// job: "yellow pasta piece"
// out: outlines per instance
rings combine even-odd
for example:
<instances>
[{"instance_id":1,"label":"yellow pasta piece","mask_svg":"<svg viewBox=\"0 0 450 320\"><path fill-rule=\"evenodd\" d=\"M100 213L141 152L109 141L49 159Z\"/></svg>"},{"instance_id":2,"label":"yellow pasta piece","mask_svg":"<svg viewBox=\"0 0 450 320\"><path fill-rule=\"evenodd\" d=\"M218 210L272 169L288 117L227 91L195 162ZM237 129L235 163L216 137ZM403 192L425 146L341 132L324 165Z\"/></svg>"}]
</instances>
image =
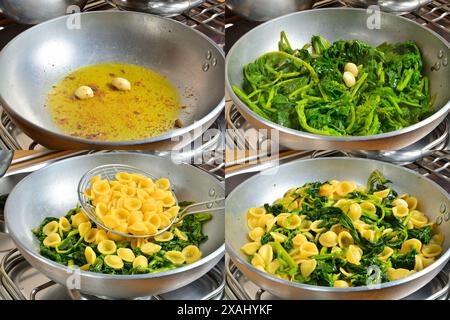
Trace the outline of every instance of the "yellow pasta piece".
<instances>
[{"instance_id":1,"label":"yellow pasta piece","mask_svg":"<svg viewBox=\"0 0 450 320\"><path fill-rule=\"evenodd\" d=\"M352 264L359 265L362 257L362 253L359 247L355 245L350 245L346 253L346 258L348 262Z\"/></svg>"},{"instance_id":2,"label":"yellow pasta piece","mask_svg":"<svg viewBox=\"0 0 450 320\"><path fill-rule=\"evenodd\" d=\"M395 268L389 268L387 272L387 275L390 281L394 281L409 276L411 273L411 271L403 268L393 269Z\"/></svg>"},{"instance_id":3,"label":"yellow pasta piece","mask_svg":"<svg viewBox=\"0 0 450 320\"><path fill-rule=\"evenodd\" d=\"M110 186L108 182L104 180L98 180L92 184L92 190L95 194L96 196L103 195L107 195L110 191Z\"/></svg>"},{"instance_id":4,"label":"yellow pasta piece","mask_svg":"<svg viewBox=\"0 0 450 320\"><path fill-rule=\"evenodd\" d=\"M161 234L154 237L155 241L160 242L166 242L172 240L174 236L171 232L167 231L166 231L162 233Z\"/></svg>"},{"instance_id":5,"label":"yellow pasta piece","mask_svg":"<svg viewBox=\"0 0 450 320\"><path fill-rule=\"evenodd\" d=\"M251 240L255 241L259 241L261 237L265 234L265 230L264 229L260 227L253 228L255 229L250 230L248 235Z\"/></svg>"},{"instance_id":6,"label":"yellow pasta piece","mask_svg":"<svg viewBox=\"0 0 450 320\"><path fill-rule=\"evenodd\" d=\"M362 213L362 210L360 205L356 203L354 203L350 205L347 214L352 220L352 221L356 221L357 220L361 217Z\"/></svg>"},{"instance_id":7,"label":"yellow pasta piece","mask_svg":"<svg viewBox=\"0 0 450 320\"><path fill-rule=\"evenodd\" d=\"M325 184L321 186L319 190L319 194L320 196L331 197L333 194L335 190L335 186L334 186L330 184Z\"/></svg>"},{"instance_id":8,"label":"yellow pasta piece","mask_svg":"<svg viewBox=\"0 0 450 320\"><path fill-rule=\"evenodd\" d=\"M342 280L337 280L333 283L333 287L338 288L345 288L349 287L349 285L346 281Z\"/></svg>"},{"instance_id":9,"label":"yellow pasta piece","mask_svg":"<svg viewBox=\"0 0 450 320\"><path fill-rule=\"evenodd\" d=\"M146 243L141 246L140 245L141 252L147 255L151 255L156 253L160 251L162 247L160 245L153 243L150 242Z\"/></svg>"},{"instance_id":10,"label":"yellow pasta piece","mask_svg":"<svg viewBox=\"0 0 450 320\"><path fill-rule=\"evenodd\" d=\"M170 218L165 215L161 213L160 215L159 213L160 221L161 219L160 227L158 228L162 229L165 228L169 226L171 222Z\"/></svg>"},{"instance_id":11,"label":"yellow pasta piece","mask_svg":"<svg viewBox=\"0 0 450 320\"><path fill-rule=\"evenodd\" d=\"M91 228L84 236L84 241L86 241L88 243L94 243L96 241L97 237L98 229L94 228Z\"/></svg>"},{"instance_id":12,"label":"yellow pasta piece","mask_svg":"<svg viewBox=\"0 0 450 320\"><path fill-rule=\"evenodd\" d=\"M376 212L376 207L373 203L369 202L362 202L360 205L361 209L366 212L368 213L375 214Z\"/></svg>"},{"instance_id":13,"label":"yellow pasta piece","mask_svg":"<svg viewBox=\"0 0 450 320\"><path fill-rule=\"evenodd\" d=\"M270 232L270 234L274 240L279 242L281 243L285 242L288 238L288 237L282 234L275 232Z\"/></svg>"},{"instance_id":14,"label":"yellow pasta piece","mask_svg":"<svg viewBox=\"0 0 450 320\"><path fill-rule=\"evenodd\" d=\"M317 261L314 259L309 259L301 263L300 270L303 277L309 277L311 274L315 269L317 265Z\"/></svg>"},{"instance_id":15,"label":"yellow pasta piece","mask_svg":"<svg viewBox=\"0 0 450 320\"><path fill-rule=\"evenodd\" d=\"M375 240L375 231L370 229L365 229L367 230L362 230L361 234L363 238L364 238L369 241L372 242Z\"/></svg>"},{"instance_id":16,"label":"yellow pasta piece","mask_svg":"<svg viewBox=\"0 0 450 320\"><path fill-rule=\"evenodd\" d=\"M292 237L292 243L294 247L300 247L303 243L308 241L308 240L305 235L301 234L297 234L293 239Z\"/></svg>"},{"instance_id":17,"label":"yellow pasta piece","mask_svg":"<svg viewBox=\"0 0 450 320\"><path fill-rule=\"evenodd\" d=\"M89 221L85 222L84 222L80 224L79 224L78 228L80 237L84 237L91 229L91 222Z\"/></svg>"},{"instance_id":18,"label":"yellow pasta piece","mask_svg":"<svg viewBox=\"0 0 450 320\"><path fill-rule=\"evenodd\" d=\"M163 199L162 198L163 206L165 208L174 206L176 203L176 201L174 197L171 192L168 192L167 196Z\"/></svg>"},{"instance_id":19,"label":"yellow pasta piece","mask_svg":"<svg viewBox=\"0 0 450 320\"><path fill-rule=\"evenodd\" d=\"M130 225L128 225L128 232L134 235L146 235L147 233L147 226L142 222L135 222L134 224Z\"/></svg>"},{"instance_id":20,"label":"yellow pasta piece","mask_svg":"<svg viewBox=\"0 0 450 320\"><path fill-rule=\"evenodd\" d=\"M408 204L404 199L399 198L395 199L392 203L392 204L394 207L396 206L400 206L407 207L408 209Z\"/></svg>"},{"instance_id":21,"label":"yellow pasta piece","mask_svg":"<svg viewBox=\"0 0 450 320\"><path fill-rule=\"evenodd\" d=\"M117 181L118 181L122 183L127 183L131 181L132 181L132 177L129 173L125 172L118 172L115 177Z\"/></svg>"},{"instance_id":22,"label":"yellow pasta piece","mask_svg":"<svg viewBox=\"0 0 450 320\"><path fill-rule=\"evenodd\" d=\"M251 260L251 264L256 267L259 266L261 266L263 271L266 271L264 269L265 262L263 258L257 253L256 252Z\"/></svg>"},{"instance_id":23,"label":"yellow pasta piece","mask_svg":"<svg viewBox=\"0 0 450 320\"><path fill-rule=\"evenodd\" d=\"M115 255L109 255L104 258L105 264L114 269L122 269L124 265L124 264L122 260L119 256Z\"/></svg>"},{"instance_id":24,"label":"yellow pasta piece","mask_svg":"<svg viewBox=\"0 0 450 320\"><path fill-rule=\"evenodd\" d=\"M161 189L156 189L152 194L151 192L151 197L152 197L156 200L162 200L167 196L167 192Z\"/></svg>"},{"instance_id":25,"label":"yellow pasta piece","mask_svg":"<svg viewBox=\"0 0 450 320\"><path fill-rule=\"evenodd\" d=\"M48 236L49 235L53 233L57 233L59 229L59 223L56 221L51 221L44 226L42 230L44 234Z\"/></svg>"},{"instance_id":26,"label":"yellow pasta piece","mask_svg":"<svg viewBox=\"0 0 450 320\"><path fill-rule=\"evenodd\" d=\"M136 257L133 262L133 268L142 268L144 269L148 267L148 260L145 256L141 255L137 257Z\"/></svg>"},{"instance_id":27,"label":"yellow pasta piece","mask_svg":"<svg viewBox=\"0 0 450 320\"><path fill-rule=\"evenodd\" d=\"M273 259L273 249L271 245L270 244L267 244L263 245L259 248L258 253L260 255L264 262L264 266L267 266Z\"/></svg>"},{"instance_id":28,"label":"yellow pasta piece","mask_svg":"<svg viewBox=\"0 0 450 320\"><path fill-rule=\"evenodd\" d=\"M127 218L127 222L129 225L133 225L135 223L139 222L143 222L144 220L144 216L142 212L138 211L132 211L134 212L130 212Z\"/></svg>"},{"instance_id":29,"label":"yellow pasta piece","mask_svg":"<svg viewBox=\"0 0 450 320\"><path fill-rule=\"evenodd\" d=\"M335 232L331 231L328 231L320 235L319 241L320 243L323 247L333 247L336 245L337 245L338 236Z\"/></svg>"},{"instance_id":30,"label":"yellow pasta piece","mask_svg":"<svg viewBox=\"0 0 450 320\"><path fill-rule=\"evenodd\" d=\"M153 181L149 178L145 178L141 179L138 183L138 187L144 189L149 188L154 186L154 185Z\"/></svg>"},{"instance_id":31,"label":"yellow pasta piece","mask_svg":"<svg viewBox=\"0 0 450 320\"><path fill-rule=\"evenodd\" d=\"M442 248L440 245L432 243L424 245L423 244L421 252L424 257L429 258L433 258L439 256L442 252Z\"/></svg>"},{"instance_id":32,"label":"yellow pasta piece","mask_svg":"<svg viewBox=\"0 0 450 320\"><path fill-rule=\"evenodd\" d=\"M408 204L408 208L411 210L415 210L417 207L418 202L416 198L414 197L408 197L404 199L407 203Z\"/></svg>"},{"instance_id":33,"label":"yellow pasta piece","mask_svg":"<svg viewBox=\"0 0 450 320\"><path fill-rule=\"evenodd\" d=\"M319 226L322 222L322 220L317 220L313 222L312 223L310 227L310 231L311 230L317 233L320 233L326 230L325 229L324 227L319 227Z\"/></svg>"},{"instance_id":34,"label":"yellow pasta piece","mask_svg":"<svg viewBox=\"0 0 450 320\"><path fill-rule=\"evenodd\" d=\"M241 249L246 255L251 256L255 254L261 246L260 242L249 242L247 243L241 247Z\"/></svg>"},{"instance_id":35,"label":"yellow pasta piece","mask_svg":"<svg viewBox=\"0 0 450 320\"><path fill-rule=\"evenodd\" d=\"M90 265L94 264L97 257L95 252L90 246L86 247L84 254L88 265Z\"/></svg>"},{"instance_id":36,"label":"yellow pasta piece","mask_svg":"<svg viewBox=\"0 0 450 320\"><path fill-rule=\"evenodd\" d=\"M431 240L430 243L441 245L443 244L444 240L444 235L442 233L438 233L434 235L433 235Z\"/></svg>"},{"instance_id":37,"label":"yellow pasta piece","mask_svg":"<svg viewBox=\"0 0 450 320\"><path fill-rule=\"evenodd\" d=\"M97 250L101 253L105 255L110 255L116 252L116 247L117 249L115 242L111 240L103 240L99 242L97 246Z\"/></svg>"},{"instance_id":38,"label":"yellow pasta piece","mask_svg":"<svg viewBox=\"0 0 450 320\"><path fill-rule=\"evenodd\" d=\"M125 200L128 199L134 199L136 198L132 198L136 195L136 188L135 188L132 186L127 185L123 185L121 188L121 192ZM139 200L138 198L137 200Z\"/></svg>"},{"instance_id":39,"label":"yellow pasta piece","mask_svg":"<svg viewBox=\"0 0 450 320\"><path fill-rule=\"evenodd\" d=\"M378 259L382 261L386 262L390 256L394 253L394 250L391 248L387 246L385 246L382 252L378 255Z\"/></svg>"},{"instance_id":40,"label":"yellow pasta piece","mask_svg":"<svg viewBox=\"0 0 450 320\"><path fill-rule=\"evenodd\" d=\"M405 254L414 249L417 251L415 252L420 252L421 248L422 248L422 244L420 240L413 238L414 239L409 239L403 242L400 252L404 254Z\"/></svg>"},{"instance_id":41,"label":"yellow pasta piece","mask_svg":"<svg viewBox=\"0 0 450 320\"><path fill-rule=\"evenodd\" d=\"M300 249L300 253L302 257L308 258L315 255L318 255L319 252L317 247L314 243L310 242L305 242L303 243L302 243L299 249Z\"/></svg>"},{"instance_id":42,"label":"yellow pasta piece","mask_svg":"<svg viewBox=\"0 0 450 320\"><path fill-rule=\"evenodd\" d=\"M72 225L74 228L78 228L79 224L83 223L84 222L90 221L89 217L82 211L79 212L71 217Z\"/></svg>"},{"instance_id":43,"label":"yellow pasta piece","mask_svg":"<svg viewBox=\"0 0 450 320\"><path fill-rule=\"evenodd\" d=\"M131 212L140 210L142 206L142 201L137 198L126 198L124 201L124 208L130 211Z\"/></svg>"},{"instance_id":44,"label":"yellow pasta piece","mask_svg":"<svg viewBox=\"0 0 450 320\"><path fill-rule=\"evenodd\" d=\"M279 267L280 267L280 263L278 259L276 259L274 260L268 264L267 269L266 267L267 272L271 274L275 274Z\"/></svg>"},{"instance_id":45,"label":"yellow pasta piece","mask_svg":"<svg viewBox=\"0 0 450 320\"><path fill-rule=\"evenodd\" d=\"M112 210L112 215L118 219L118 220L123 222L128 220L130 213L129 211L123 208L120 207Z\"/></svg>"},{"instance_id":46,"label":"yellow pasta piece","mask_svg":"<svg viewBox=\"0 0 450 320\"><path fill-rule=\"evenodd\" d=\"M200 250L197 246L193 245L187 245L182 251L182 253L185 258L186 263L191 264L189 263L193 263L201 259L202 254Z\"/></svg>"},{"instance_id":47,"label":"yellow pasta piece","mask_svg":"<svg viewBox=\"0 0 450 320\"><path fill-rule=\"evenodd\" d=\"M374 192L373 195L382 199L387 197L389 195L390 191L390 189L388 188L386 189L385 189L381 191Z\"/></svg>"},{"instance_id":48,"label":"yellow pasta piece","mask_svg":"<svg viewBox=\"0 0 450 320\"><path fill-rule=\"evenodd\" d=\"M256 207L248 210L247 215L250 217L255 218L259 218L264 215L266 214L266 210L263 208Z\"/></svg>"},{"instance_id":49,"label":"yellow pasta piece","mask_svg":"<svg viewBox=\"0 0 450 320\"><path fill-rule=\"evenodd\" d=\"M61 242L61 238L59 234L57 233L51 233L44 239L43 244L47 247L58 247Z\"/></svg>"},{"instance_id":50,"label":"yellow pasta piece","mask_svg":"<svg viewBox=\"0 0 450 320\"><path fill-rule=\"evenodd\" d=\"M428 218L422 213L416 210L413 210L412 213L410 220L415 228L420 228L425 226L428 222Z\"/></svg>"},{"instance_id":51,"label":"yellow pasta piece","mask_svg":"<svg viewBox=\"0 0 450 320\"><path fill-rule=\"evenodd\" d=\"M145 190L141 189L137 189L136 191L136 195L139 200L143 202L147 201L147 200L151 199L151 197L149 193Z\"/></svg>"},{"instance_id":52,"label":"yellow pasta piece","mask_svg":"<svg viewBox=\"0 0 450 320\"><path fill-rule=\"evenodd\" d=\"M164 190L169 190L170 186L170 182L169 179L165 178L161 178L157 180L156 179L155 183L158 188Z\"/></svg>"},{"instance_id":53,"label":"yellow pasta piece","mask_svg":"<svg viewBox=\"0 0 450 320\"><path fill-rule=\"evenodd\" d=\"M131 249L127 248L121 248L117 249L117 256L118 256L124 261L132 263L135 259L135 255Z\"/></svg>"},{"instance_id":54,"label":"yellow pasta piece","mask_svg":"<svg viewBox=\"0 0 450 320\"><path fill-rule=\"evenodd\" d=\"M188 236L182 231L177 228L174 229L174 233L180 240L184 241L188 241Z\"/></svg>"},{"instance_id":55,"label":"yellow pasta piece","mask_svg":"<svg viewBox=\"0 0 450 320\"><path fill-rule=\"evenodd\" d=\"M121 222L120 221L116 216L111 215L107 215L102 218L103 225L110 229L113 229L119 226Z\"/></svg>"},{"instance_id":56,"label":"yellow pasta piece","mask_svg":"<svg viewBox=\"0 0 450 320\"><path fill-rule=\"evenodd\" d=\"M145 225L146 229L146 234L153 235L151 234L156 234L158 231L158 227L157 227L149 222L148 221L144 221L143 224Z\"/></svg>"},{"instance_id":57,"label":"yellow pasta piece","mask_svg":"<svg viewBox=\"0 0 450 320\"><path fill-rule=\"evenodd\" d=\"M106 231L101 229L97 231L95 239L95 244L97 244L104 240L108 240L108 236Z\"/></svg>"},{"instance_id":58,"label":"yellow pasta piece","mask_svg":"<svg viewBox=\"0 0 450 320\"><path fill-rule=\"evenodd\" d=\"M287 229L291 230L296 229L299 227L300 227L301 223L302 220L300 216L296 214L291 214L285 219L284 223L284 227Z\"/></svg>"},{"instance_id":59,"label":"yellow pasta piece","mask_svg":"<svg viewBox=\"0 0 450 320\"><path fill-rule=\"evenodd\" d=\"M58 227L59 225L59 229L65 232L67 232L71 230L72 228L72 226L68 219L65 217L61 217L59 220Z\"/></svg>"},{"instance_id":60,"label":"yellow pasta piece","mask_svg":"<svg viewBox=\"0 0 450 320\"><path fill-rule=\"evenodd\" d=\"M165 258L171 262L176 265L180 265L184 263L185 262L185 258L182 252L178 251L167 251L164 256Z\"/></svg>"},{"instance_id":61,"label":"yellow pasta piece","mask_svg":"<svg viewBox=\"0 0 450 320\"><path fill-rule=\"evenodd\" d=\"M172 218L178 215L180 208L179 206L174 206L170 208L165 212L171 213L170 214Z\"/></svg>"},{"instance_id":62,"label":"yellow pasta piece","mask_svg":"<svg viewBox=\"0 0 450 320\"><path fill-rule=\"evenodd\" d=\"M356 189L356 184L353 182L345 181L341 181L343 182L338 183L335 188L335 194L341 197L344 197L348 194L352 192Z\"/></svg>"}]
</instances>

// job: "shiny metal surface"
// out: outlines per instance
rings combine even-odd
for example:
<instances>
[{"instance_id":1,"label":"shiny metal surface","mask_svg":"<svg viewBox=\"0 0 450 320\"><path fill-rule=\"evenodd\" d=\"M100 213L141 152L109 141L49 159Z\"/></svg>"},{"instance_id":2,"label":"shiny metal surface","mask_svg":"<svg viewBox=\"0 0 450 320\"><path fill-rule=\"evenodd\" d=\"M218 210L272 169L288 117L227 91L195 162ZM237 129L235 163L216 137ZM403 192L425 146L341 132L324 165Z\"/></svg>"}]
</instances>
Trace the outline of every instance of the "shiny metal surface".
<instances>
[{"instance_id":1,"label":"shiny metal surface","mask_svg":"<svg viewBox=\"0 0 450 320\"><path fill-rule=\"evenodd\" d=\"M23 24L35 24L74 12L75 8L79 13L84 7L88 0L38 0L40 1L32 0L0 0L0 12L16 22Z\"/></svg>"},{"instance_id":2,"label":"shiny metal surface","mask_svg":"<svg viewBox=\"0 0 450 320\"><path fill-rule=\"evenodd\" d=\"M231 10L243 17L249 20L256 21L265 21L290 13L312 8L316 0L279 0L275 1L271 0L227 0L226 3Z\"/></svg>"},{"instance_id":3,"label":"shiny metal surface","mask_svg":"<svg viewBox=\"0 0 450 320\"><path fill-rule=\"evenodd\" d=\"M365 10L361 9L337 8L311 10L287 15L270 21L255 28L246 34L232 47L227 56L226 63L226 88L237 107L246 120L257 129L278 130L281 144L292 149L307 149L324 150L328 149L365 150L394 150L402 148L419 140L429 133L442 122L450 109L450 92L449 88L450 76L450 67L443 64L445 58L450 58L450 45L442 38L433 32L410 20L387 13L381 13L381 28L371 30L367 28L367 15ZM393 132L370 136L356 137L333 137L321 135L317 135L286 128L266 120L252 112L231 90L231 86L235 85L241 87L243 66L268 51L276 50L280 33L284 29L292 45L300 47L309 41L312 35L319 34L331 41L335 41L339 39L357 39L373 45L378 45L385 41L394 42L409 40L413 40L417 42L422 51L424 63L424 72L430 79L430 86L432 94L436 94L436 100L434 106L436 112L426 119L414 125ZM437 63L441 66L437 70L430 68Z\"/></svg>"},{"instance_id":4,"label":"shiny metal surface","mask_svg":"<svg viewBox=\"0 0 450 320\"><path fill-rule=\"evenodd\" d=\"M373 5L378 6L384 11L389 12L393 12L397 13L414 11L432 1L433 0L344 0L344 2L348 3L355 6L364 7L368 7Z\"/></svg>"},{"instance_id":5,"label":"shiny metal surface","mask_svg":"<svg viewBox=\"0 0 450 320\"><path fill-rule=\"evenodd\" d=\"M409 163L423 158L431 154L436 150L443 150L448 148L450 142L449 131L449 120L446 119L434 130L429 134L420 140L400 150L374 150L370 151L366 150L355 150L350 152L350 154L371 159L385 161L398 164Z\"/></svg>"},{"instance_id":6,"label":"shiny metal surface","mask_svg":"<svg viewBox=\"0 0 450 320\"><path fill-rule=\"evenodd\" d=\"M165 16L171 16L179 14L194 7L201 5L205 0L107 0L119 8L124 10L128 10L144 12Z\"/></svg>"},{"instance_id":7,"label":"shiny metal surface","mask_svg":"<svg viewBox=\"0 0 450 320\"><path fill-rule=\"evenodd\" d=\"M13 157L13 152L11 151L0 151L0 177L2 177L8 169L12 161Z\"/></svg>"},{"instance_id":8,"label":"shiny metal surface","mask_svg":"<svg viewBox=\"0 0 450 320\"><path fill-rule=\"evenodd\" d=\"M175 164L169 159L150 155L131 153L105 153L76 157L60 161L37 171L24 178L11 192L5 207L5 221L10 234L21 253L31 265L51 279L64 286L72 274L70 269L49 260L39 255L37 251L38 242L34 237L30 230L36 227L45 216L61 216L77 204L77 185L80 178L85 172L94 167L110 163L119 163L131 165L140 169L154 172L155 176L161 176L168 177L176 187L177 197L181 200L201 201L208 197L220 197L224 195L224 185L207 173L186 164ZM80 293L113 298L132 298L160 294L180 288L198 279L220 261L224 252L224 215L218 214L209 222L204 225L204 232L210 237L200 248L203 253L203 258L195 263L176 269L159 273L138 275L109 275L80 271Z\"/></svg>"},{"instance_id":9,"label":"shiny metal surface","mask_svg":"<svg viewBox=\"0 0 450 320\"><path fill-rule=\"evenodd\" d=\"M50 149L151 149L164 150L179 149L203 133L219 115L224 106L224 58L222 50L211 40L199 32L183 24L170 19L137 12L105 11L98 11L80 14L81 29L67 29L67 18L62 17L40 24L22 33L9 43L0 53L0 66L3 76L0 86L0 102L15 123L30 137ZM47 94L53 85L64 76L82 66L110 61L136 64L148 67L165 76L176 86L181 96L181 104L185 107L179 117L184 126L159 136L141 140L111 142L80 139L62 134L51 119L48 110L44 107Z\"/></svg>"},{"instance_id":10,"label":"shiny metal surface","mask_svg":"<svg viewBox=\"0 0 450 320\"><path fill-rule=\"evenodd\" d=\"M409 295L424 286L438 274L450 259L450 232L449 223L450 198L447 192L435 183L417 173L410 170L387 163L372 160L345 158L324 158L317 159L294 161L262 172L252 177L241 184L228 195L226 203L225 222L226 249L233 261L240 270L247 277L265 290L279 297L289 299L400 299ZM417 197L419 201L420 210L425 212L432 221L442 220L441 231L445 236L444 251L441 257L434 263L425 269L410 276L399 280L382 284L378 287L331 288L300 284L278 279L251 266L247 259L240 250L241 246L248 241L246 237L248 232L245 220L245 213L248 208L272 202L284 194L285 190L303 185L305 183L319 180L324 181L333 179L354 181L358 184L365 185L368 175L375 169L379 170L382 174L393 182L393 187L400 193L408 193Z\"/></svg>"}]
</instances>

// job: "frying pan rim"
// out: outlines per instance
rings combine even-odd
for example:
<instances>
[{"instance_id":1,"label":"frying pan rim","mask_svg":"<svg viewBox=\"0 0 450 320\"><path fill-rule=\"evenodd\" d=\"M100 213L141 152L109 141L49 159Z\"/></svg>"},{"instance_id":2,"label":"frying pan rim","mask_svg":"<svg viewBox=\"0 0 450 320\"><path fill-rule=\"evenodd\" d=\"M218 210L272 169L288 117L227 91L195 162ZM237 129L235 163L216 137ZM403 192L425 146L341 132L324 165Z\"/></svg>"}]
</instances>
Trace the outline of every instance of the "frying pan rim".
<instances>
[{"instance_id":1,"label":"frying pan rim","mask_svg":"<svg viewBox=\"0 0 450 320\"><path fill-rule=\"evenodd\" d=\"M436 269L445 261L450 260L450 247L435 261L430 265L422 270L404 278L379 284L374 286L362 286L343 288L338 288L305 284L284 280L262 271L256 268L244 259L236 252L234 247L227 241L227 233L225 233L225 242L226 252L230 255L233 260L237 260L239 264L243 265L252 272L258 274L259 276L282 285L292 286L298 289L306 289L311 291L328 292L357 292L384 289L407 283L412 281ZM241 185L247 183L252 180L257 178L268 171L295 164L300 163L319 161L333 161L337 160L354 161L359 161L389 166L396 169L400 169L406 172L426 181L439 190L444 196L450 200L450 196L448 192L435 182L428 178L421 175L413 170L395 165L390 163L377 160L359 158L337 157L328 157L324 158L304 159L296 160L280 165L276 168L271 168L264 170L253 176L247 179L237 187L227 196L227 200L232 198L234 193L238 193ZM225 210L225 215L228 213Z\"/></svg>"},{"instance_id":2,"label":"frying pan rim","mask_svg":"<svg viewBox=\"0 0 450 320\"><path fill-rule=\"evenodd\" d=\"M343 137L314 134L304 131L288 128L266 119L253 112L234 92L231 85L228 72L229 68L229 62L234 51L239 43L244 42L254 30L258 30L275 21L283 19L290 16L311 14L311 12L328 11L352 11L365 12L367 9L355 8L320 8L318 9L308 10L287 14L263 23L254 28L242 36L230 49L225 60L225 84L227 93L231 96L232 100L240 109L244 109L248 115L264 125L277 130L286 134L293 135L297 137L303 137L315 140L324 140L330 142L362 142L380 139L392 138L413 131L433 122L433 121L446 114L450 111L450 100L443 104L441 108L425 119L410 126L397 130L374 135L360 136L347 136ZM446 47L450 50L450 44L445 39L435 32L407 18L390 13L385 12L381 12L382 15L386 15L398 18L405 23L409 23L421 28L439 40Z\"/></svg>"},{"instance_id":3,"label":"frying pan rim","mask_svg":"<svg viewBox=\"0 0 450 320\"><path fill-rule=\"evenodd\" d=\"M224 254L225 247L225 243L223 243L208 255L193 263L177 268L165 271L145 274L127 275L117 275L98 273L80 270L82 276L92 279L127 280L140 280L158 278L166 276L170 276L187 271L195 269L203 265L207 262L213 260L217 257ZM70 162L80 158L106 157L114 155L121 155L140 156L154 158L166 158L170 161L167 156L158 156L150 154L146 154L133 152L114 152L112 153L94 154L82 155L58 161L35 171L29 174L16 184L11 192L17 187L28 180L36 172L40 172L64 162ZM24 251L29 255L50 267L55 268L70 275L70 268L66 266L57 263L44 257L37 252L29 249L18 239L14 233L10 232L9 234L17 246L20 251ZM220 185L221 181L204 171L182 161L179 165L192 168L194 170L198 171L199 174L208 175ZM14 209L8 209L8 199L5 205L5 223L8 230L12 230L9 226L8 217Z\"/></svg>"},{"instance_id":4,"label":"frying pan rim","mask_svg":"<svg viewBox=\"0 0 450 320\"><path fill-rule=\"evenodd\" d=\"M57 139L74 143L88 144L95 146L105 146L110 147L131 146L159 142L186 134L197 128L202 126L215 117L222 111L225 105L225 94L215 107L212 108L205 116L198 120L194 120L194 122L188 126L171 130L161 135L145 139L112 141L104 140L92 140L75 137L58 132L49 130L42 126L36 124L25 118L14 110L6 101L0 91L0 103L9 115L10 113L13 119L17 119L31 128L36 131L40 131ZM192 31L199 36L210 43L217 51L224 60L225 58L224 51L211 39L196 29L190 28L180 22L170 18L146 13L130 11L119 11L100 10L96 11L83 12L77 14L84 15L124 14L148 17L150 19L159 19L164 20ZM0 60L7 49L11 46L26 33L31 30L36 29L43 25L53 23L58 20L62 20L67 18L67 16L61 16L36 25L26 30L15 37L0 51Z\"/></svg>"}]
</instances>

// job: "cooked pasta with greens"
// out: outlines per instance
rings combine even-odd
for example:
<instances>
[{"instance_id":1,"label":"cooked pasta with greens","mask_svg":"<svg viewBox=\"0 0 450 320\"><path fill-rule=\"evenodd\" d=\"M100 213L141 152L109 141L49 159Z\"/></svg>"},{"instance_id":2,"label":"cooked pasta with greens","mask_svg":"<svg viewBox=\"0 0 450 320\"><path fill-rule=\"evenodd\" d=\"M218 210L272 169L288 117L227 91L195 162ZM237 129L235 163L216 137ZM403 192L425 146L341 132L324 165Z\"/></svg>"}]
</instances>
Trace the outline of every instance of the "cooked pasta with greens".
<instances>
[{"instance_id":1,"label":"cooked pasta with greens","mask_svg":"<svg viewBox=\"0 0 450 320\"><path fill-rule=\"evenodd\" d=\"M421 210L416 198L407 194L400 195L390 187L390 181L383 177L377 170L369 176L366 186L358 186L352 181L331 181L306 183L301 187L288 190L283 197L271 204L249 209L246 214L246 219L249 230L248 237L250 241L241 248L253 266L277 277L295 282L321 286L342 287L362 286L381 283L400 279L429 266L441 255L444 238L437 227Z\"/></svg>"},{"instance_id":2,"label":"cooked pasta with greens","mask_svg":"<svg viewBox=\"0 0 450 320\"><path fill-rule=\"evenodd\" d=\"M42 256L66 266L78 266L83 270L101 273L114 274L138 274L151 273L174 269L201 259L202 253L199 248L200 244L207 240L208 236L203 233L203 224L211 219L211 215L207 213L187 216L181 221L175 224L168 230L152 239L140 238L128 239L106 231L92 223L88 217L78 206L61 218L51 217L45 218L37 229L31 230L40 242L39 252ZM191 202L183 202L179 205L183 207L193 203Z\"/></svg>"}]
</instances>

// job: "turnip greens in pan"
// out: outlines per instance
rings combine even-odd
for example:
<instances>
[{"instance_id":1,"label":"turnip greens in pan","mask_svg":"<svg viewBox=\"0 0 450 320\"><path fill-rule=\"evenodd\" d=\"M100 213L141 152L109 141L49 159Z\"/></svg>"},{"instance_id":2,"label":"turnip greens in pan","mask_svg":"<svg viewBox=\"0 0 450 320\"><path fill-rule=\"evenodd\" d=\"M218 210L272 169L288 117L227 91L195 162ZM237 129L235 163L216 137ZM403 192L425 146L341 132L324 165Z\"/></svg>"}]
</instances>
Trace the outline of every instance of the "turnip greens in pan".
<instances>
[{"instance_id":1,"label":"turnip greens in pan","mask_svg":"<svg viewBox=\"0 0 450 320\"><path fill-rule=\"evenodd\" d=\"M341 40L331 43L319 35L313 36L311 42L298 49L293 49L285 33L282 31L277 51L266 53L244 67L244 77L242 90L234 85L233 91L252 111L266 119L286 127L311 133L334 136L362 136L379 134L393 131L413 125L433 113L432 105L434 98L430 93L428 78L423 73L423 63L421 53L416 43L412 41L396 43L384 43L375 48L358 40Z\"/></svg>"}]
</instances>

